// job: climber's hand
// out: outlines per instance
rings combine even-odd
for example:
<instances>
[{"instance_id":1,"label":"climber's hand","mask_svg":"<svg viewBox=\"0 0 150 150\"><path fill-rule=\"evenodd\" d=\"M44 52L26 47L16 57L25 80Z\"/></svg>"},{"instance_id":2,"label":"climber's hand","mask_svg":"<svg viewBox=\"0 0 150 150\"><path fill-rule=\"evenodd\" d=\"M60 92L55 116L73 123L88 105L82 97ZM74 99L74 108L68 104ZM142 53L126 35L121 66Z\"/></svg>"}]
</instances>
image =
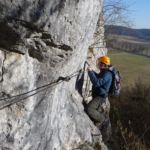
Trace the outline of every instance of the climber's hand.
<instances>
[{"instance_id":1,"label":"climber's hand","mask_svg":"<svg viewBox=\"0 0 150 150\"><path fill-rule=\"evenodd\" d=\"M93 71L93 70L89 65L87 68L87 71Z\"/></svg>"}]
</instances>

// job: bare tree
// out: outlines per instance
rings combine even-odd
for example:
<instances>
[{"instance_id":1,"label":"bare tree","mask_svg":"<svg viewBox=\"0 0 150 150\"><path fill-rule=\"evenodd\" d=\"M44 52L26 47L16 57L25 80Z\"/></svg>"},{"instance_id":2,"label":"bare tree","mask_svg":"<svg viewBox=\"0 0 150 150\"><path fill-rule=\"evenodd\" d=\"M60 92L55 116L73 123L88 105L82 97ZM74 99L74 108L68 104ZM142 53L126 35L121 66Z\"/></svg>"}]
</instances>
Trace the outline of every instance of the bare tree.
<instances>
[{"instance_id":1,"label":"bare tree","mask_svg":"<svg viewBox=\"0 0 150 150\"><path fill-rule=\"evenodd\" d=\"M103 27L105 27L105 25L119 25L126 26L130 27L131 25L131 20L129 19L130 17L128 15L130 11L129 9L129 5L128 5L122 0L104 0L104 2L101 14L100 13L99 19L97 25L97 29L94 36L95 36L95 40L93 44L89 47L92 48L99 48L99 45L102 45L102 43L100 43L105 41L100 39L104 39L104 32ZM107 37L106 31L105 33L105 40L109 39ZM111 26L107 28L108 33L111 29Z\"/></svg>"},{"instance_id":2,"label":"bare tree","mask_svg":"<svg viewBox=\"0 0 150 150\"><path fill-rule=\"evenodd\" d=\"M129 15L130 11L129 8L130 6L125 3L124 0L104 0L104 3L102 13L105 22L103 23L106 25L117 25L130 26L131 20L128 18L130 18Z\"/></svg>"}]
</instances>

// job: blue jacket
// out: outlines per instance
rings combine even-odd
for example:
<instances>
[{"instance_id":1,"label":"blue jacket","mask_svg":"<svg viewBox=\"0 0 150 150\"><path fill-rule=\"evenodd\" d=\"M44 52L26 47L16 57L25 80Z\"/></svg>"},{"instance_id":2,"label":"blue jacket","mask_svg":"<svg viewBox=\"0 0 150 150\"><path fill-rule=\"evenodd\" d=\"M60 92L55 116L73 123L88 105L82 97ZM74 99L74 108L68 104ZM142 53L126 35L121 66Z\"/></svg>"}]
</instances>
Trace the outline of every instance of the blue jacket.
<instances>
[{"instance_id":1,"label":"blue jacket","mask_svg":"<svg viewBox=\"0 0 150 150\"><path fill-rule=\"evenodd\" d=\"M108 93L110 89L112 82L112 74L111 72L107 70L104 70L98 74L94 71L88 71L88 74L92 83L93 87L92 85L92 96L95 97L97 96L106 97L108 96Z\"/></svg>"}]
</instances>

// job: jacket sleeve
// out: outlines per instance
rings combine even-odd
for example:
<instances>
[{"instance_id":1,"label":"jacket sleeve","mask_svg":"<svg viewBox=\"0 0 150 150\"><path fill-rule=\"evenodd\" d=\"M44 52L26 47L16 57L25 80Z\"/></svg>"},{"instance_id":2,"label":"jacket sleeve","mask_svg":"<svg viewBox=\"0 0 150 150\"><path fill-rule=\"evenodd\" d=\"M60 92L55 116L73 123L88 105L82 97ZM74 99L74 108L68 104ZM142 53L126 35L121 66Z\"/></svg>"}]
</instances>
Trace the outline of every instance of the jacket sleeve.
<instances>
[{"instance_id":1,"label":"jacket sleeve","mask_svg":"<svg viewBox=\"0 0 150 150\"><path fill-rule=\"evenodd\" d=\"M100 87L104 85L109 79L109 74L104 74L106 75L102 77L104 78L98 78L95 72L93 71L89 71L88 74L93 85L93 86L98 87Z\"/></svg>"}]
</instances>

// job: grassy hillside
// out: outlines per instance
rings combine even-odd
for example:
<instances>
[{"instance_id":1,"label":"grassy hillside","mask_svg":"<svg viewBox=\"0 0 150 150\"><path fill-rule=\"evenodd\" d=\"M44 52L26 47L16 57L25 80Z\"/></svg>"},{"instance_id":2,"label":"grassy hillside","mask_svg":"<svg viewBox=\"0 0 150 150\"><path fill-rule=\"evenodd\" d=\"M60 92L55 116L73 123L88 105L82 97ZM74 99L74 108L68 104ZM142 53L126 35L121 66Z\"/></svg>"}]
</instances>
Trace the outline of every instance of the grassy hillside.
<instances>
[{"instance_id":1,"label":"grassy hillside","mask_svg":"<svg viewBox=\"0 0 150 150\"><path fill-rule=\"evenodd\" d=\"M122 75L123 81L122 79L123 86L125 86L132 85L135 81L136 80L140 80L145 83L150 83L150 58L129 53L124 52L120 52L114 51L113 52L109 51L108 54L110 56L112 64L113 64L118 67Z\"/></svg>"},{"instance_id":2,"label":"grassy hillside","mask_svg":"<svg viewBox=\"0 0 150 150\"><path fill-rule=\"evenodd\" d=\"M110 115L112 127L112 142L110 142L109 147L110 150L149 150L150 148L150 118L149 120L150 112L150 58L133 54L122 52L112 51L114 52L108 52L109 56L111 57L112 63L116 65L119 69L122 74L123 78L123 88L119 97L115 98L110 98L111 108Z\"/></svg>"}]
</instances>

